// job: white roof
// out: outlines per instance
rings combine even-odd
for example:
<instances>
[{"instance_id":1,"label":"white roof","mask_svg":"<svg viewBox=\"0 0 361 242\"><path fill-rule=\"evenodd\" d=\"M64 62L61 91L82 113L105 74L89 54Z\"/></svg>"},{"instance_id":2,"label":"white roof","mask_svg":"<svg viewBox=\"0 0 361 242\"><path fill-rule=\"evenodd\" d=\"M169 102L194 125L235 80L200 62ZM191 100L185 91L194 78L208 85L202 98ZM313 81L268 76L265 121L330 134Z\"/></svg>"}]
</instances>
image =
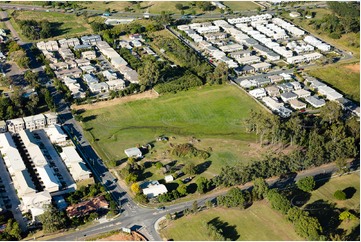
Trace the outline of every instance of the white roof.
<instances>
[{"instance_id":1,"label":"white roof","mask_svg":"<svg viewBox=\"0 0 361 242\"><path fill-rule=\"evenodd\" d=\"M34 184L31 179L30 175L27 170L21 170L23 171L19 171L15 172L14 177L15 175L14 183L19 195L21 197L26 194L32 194L36 193L36 189Z\"/></svg>"},{"instance_id":2,"label":"white roof","mask_svg":"<svg viewBox=\"0 0 361 242\"><path fill-rule=\"evenodd\" d=\"M50 194L49 191L43 191L37 193L26 195L22 197L22 201L25 207L29 208L27 209L32 209L32 208L36 209L40 209L46 204L51 204L51 199L52 199ZM32 215L34 216L33 212Z\"/></svg>"},{"instance_id":3,"label":"white roof","mask_svg":"<svg viewBox=\"0 0 361 242\"><path fill-rule=\"evenodd\" d=\"M60 154L62 158L65 163L74 163L83 162L83 159L81 158L76 150L75 146L69 146L67 147L63 147L62 150L64 150Z\"/></svg>"},{"instance_id":4,"label":"white roof","mask_svg":"<svg viewBox=\"0 0 361 242\"><path fill-rule=\"evenodd\" d=\"M36 167L42 167L47 164L47 161L44 156L39 147L36 143L36 141L33 135L30 131L31 130L25 129L27 130L21 130L19 133L19 135L25 146L33 162Z\"/></svg>"},{"instance_id":5,"label":"white roof","mask_svg":"<svg viewBox=\"0 0 361 242\"><path fill-rule=\"evenodd\" d=\"M40 178L44 185L46 190L47 190L50 192L58 191L59 189L59 185L60 183L58 179L54 174L52 170L49 166L50 165L46 165L42 167L36 167L37 172L38 171Z\"/></svg>"},{"instance_id":6,"label":"white roof","mask_svg":"<svg viewBox=\"0 0 361 242\"><path fill-rule=\"evenodd\" d=\"M56 142L58 140L62 139L66 139L67 136L61 128L61 126L57 124L48 126L45 130L46 133L49 138L50 138L51 142Z\"/></svg>"},{"instance_id":7,"label":"white roof","mask_svg":"<svg viewBox=\"0 0 361 242\"><path fill-rule=\"evenodd\" d=\"M147 188L143 189L143 193L149 198L157 197L158 195L163 194L168 192L168 191L165 185L161 184L157 185L152 185Z\"/></svg>"},{"instance_id":8,"label":"white roof","mask_svg":"<svg viewBox=\"0 0 361 242\"><path fill-rule=\"evenodd\" d=\"M15 125L19 124L23 124L24 122L23 118L17 118L15 119L7 120L7 122L12 123Z\"/></svg>"},{"instance_id":9,"label":"white roof","mask_svg":"<svg viewBox=\"0 0 361 242\"><path fill-rule=\"evenodd\" d=\"M301 96L310 96L311 93L308 91L304 89L298 89L300 90L296 90L292 92L294 93L298 96L300 97Z\"/></svg>"},{"instance_id":10,"label":"white roof","mask_svg":"<svg viewBox=\"0 0 361 242\"><path fill-rule=\"evenodd\" d=\"M124 151L127 156L130 157L138 157L142 156L142 153L139 148L133 147L135 148L129 148Z\"/></svg>"},{"instance_id":11,"label":"white roof","mask_svg":"<svg viewBox=\"0 0 361 242\"><path fill-rule=\"evenodd\" d=\"M10 172L15 171L21 171L25 169L26 169L26 167L19 152L18 151L12 138L9 132L5 133L1 133L0 136L0 149L1 153L6 165L9 169Z\"/></svg>"},{"instance_id":12,"label":"white roof","mask_svg":"<svg viewBox=\"0 0 361 242\"><path fill-rule=\"evenodd\" d=\"M85 163L81 162L72 162L74 163L70 163L70 165L69 170L74 180L79 180L83 177L85 176L89 177L91 173Z\"/></svg>"}]
</instances>

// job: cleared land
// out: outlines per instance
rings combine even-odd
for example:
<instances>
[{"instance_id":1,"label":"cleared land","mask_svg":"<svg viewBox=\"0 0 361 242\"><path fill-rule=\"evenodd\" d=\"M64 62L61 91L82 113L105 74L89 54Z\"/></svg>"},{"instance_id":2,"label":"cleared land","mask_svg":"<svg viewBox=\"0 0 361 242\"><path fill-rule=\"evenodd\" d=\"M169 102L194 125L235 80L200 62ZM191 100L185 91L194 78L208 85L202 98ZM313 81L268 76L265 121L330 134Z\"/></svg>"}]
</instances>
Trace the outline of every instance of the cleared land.
<instances>
[{"instance_id":1,"label":"cleared land","mask_svg":"<svg viewBox=\"0 0 361 242\"><path fill-rule=\"evenodd\" d=\"M231 10L236 11L253 10L257 9L260 6L250 1L225 1L222 3L231 9Z\"/></svg>"},{"instance_id":2,"label":"cleared land","mask_svg":"<svg viewBox=\"0 0 361 242\"><path fill-rule=\"evenodd\" d=\"M336 203L338 208L359 209L360 207L360 172L355 173L335 178L333 178L328 182L315 191L311 192L311 197L307 204L311 204L315 201L322 199L330 202L331 203ZM336 190L343 190L350 187L354 187L356 190L352 197L346 200L342 201L335 199L333 195Z\"/></svg>"},{"instance_id":3,"label":"cleared land","mask_svg":"<svg viewBox=\"0 0 361 242\"><path fill-rule=\"evenodd\" d=\"M359 64L353 65L347 65L333 64L335 65L330 65L320 68L316 68L308 71L309 74L322 80L328 83L345 94L347 98L348 97L358 102L360 101L360 68Z\"/></svg>"},{"instance_id":4,"label":"cleared land","mask_svg":"<svg viewBox=\"0 0 361 242\"><path fill-rule=\"evenodd\" d=\"M154 141L159 135L175 136L176 140L169 142L176 143L188 142L194 136L202 141L194 144L197 148L204 149L212 146L214 159L208 171L215 172L225 162L250 161L249 154L256 150L249 147L250 143L254 143L256 139L255 134L245 133L244 122L251 110L261 110L260 106L252 99L233 86L206 86L188 91L175 94L168 94L155 99L147 99L124 103L115 106L98 109L88 110L83 114L84 120L83 125L86 136L104 160L125 158L124 149L140 144L144 144ZM164 150L169 149L169 144L157 142L154 149ZM154 157L163 156L159 152L151 156Z\"/></svg>"},{"instance_id":5,"label":"cleared land","mask_svg":"<svg viewBox=\"0 0 361 242\"><path fill-rule=\"evenodd\" d=\"M92 32L90 25L86 23L85 19L82 16L78 17L73 14L69 14L53 12L26 11L18 11L8 10L9 17L14 11L16 15L16 19L21 20L37 20L35 21L48 20L51 24L55 25L55 29L56 29L54 37L48 39L54 39L67 38L82 35L91 34ZM22 31L21 31L19 26L14 19L15 18L10 18L11 23L15 29L19 34L23 40L28 41L28 39L22 35Z\"/></svg>"},{"instance_id":6,"label":"cleared land","mask_svg":"<svg viewBox=\"0 0 361 242\"><path fill-rule=\"evenodd\" d=\"M244 210L236 209L215 208L203 211L193 215L186 216L171 222L166 228L161 231L164 237L168 239L188 241L211 240L213 239L207 235L207 230L204 225L204 222L208 222L216 218L228 225L223 226L224 235L232 240L268 240L266 241L279 240L289 241L296 240L303 240L294 231L292 224L288 222L279 212L272 210L266 202L262 201L263 202L256 202L249 208Z\"/></svg>"}]
</instances>

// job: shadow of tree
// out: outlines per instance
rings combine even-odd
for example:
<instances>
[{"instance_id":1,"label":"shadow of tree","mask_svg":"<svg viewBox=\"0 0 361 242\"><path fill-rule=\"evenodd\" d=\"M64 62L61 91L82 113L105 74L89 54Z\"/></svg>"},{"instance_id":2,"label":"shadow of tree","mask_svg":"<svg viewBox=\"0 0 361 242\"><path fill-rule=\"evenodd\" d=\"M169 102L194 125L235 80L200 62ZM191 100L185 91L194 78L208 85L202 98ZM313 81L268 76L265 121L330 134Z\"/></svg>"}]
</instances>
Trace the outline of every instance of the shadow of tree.
<instances>
[{"instance_id":1,"label":"shadow of tree","mask_svg":"<svg viewBox=\"0 0 361 242\"><path fill-rule=\"evenodd\" d=\"M314 177L315 181L316 181L316 185L314 189L315 190L319 189L321 187L328 182L331 178L331 175L333 174L328 173L326 174L319 174Z\"/></svg>"},{"instance_id":2,"label":"shadow of tree","mask_svg":"<svg viewBox=\"0 0 361 242\"><path fill-rule=\"evenodd\" d=\"M327 201L320 199L308 205L307 204L304 210L308 212L311 216L316 217L319 221L321 226L322 226L324 234L329 237L331 233L332 234L336 231L341 222L339 219L339 216L341 212L338 208L336 208L335 204L332 204Z\"/></svg>"},{"instance_id":3,"label":"shadow of tree","mask_svg":"<svg viewBox=\"0 0 361 242\"><path fill-rule=\"evenodd\" d=\"M219 219L219 217L216 217L208 222L208 224L210 224L214 225L217 229L221 229L222 230L222 234L228 241L228 239L233 241L237 240L240 236L237 231L235 225L229 225L229 223L227 222L225 222Z\"/></svg>"},{"instance_id":4,"label":"shadow of tree","mask_svg":"<svg viewBox=\"0 0 361 242\"><path fill-rule=\"evenodd\" d=\"M343 190L343 191L346 195L346 199L348 199L352 198L355 193L356 193L356 189L353 187L348 187Z\"/></svg>"},{"instance_id":5,"label":"shadow of tree","mask_svg":"<svg viewBox=\"0 0 361 242\"><path fill-rule=\"evenodd\" d=\"M202 163L197 165L196 168L197 174L200 174L204 172L209 168L212 163L212 161L206 161Z\"/></svg>"},{"instance_id":6,"label":"shadow of tree","mask_svg":"<svg viewBox=\"0 0 361 242\"><path fill-rule=\"evenodd\" d=\"M91 116L86 116L83 118L83 122L86 122L96 119L97 115L89 115Z\"/></svg>"}]
</instances>

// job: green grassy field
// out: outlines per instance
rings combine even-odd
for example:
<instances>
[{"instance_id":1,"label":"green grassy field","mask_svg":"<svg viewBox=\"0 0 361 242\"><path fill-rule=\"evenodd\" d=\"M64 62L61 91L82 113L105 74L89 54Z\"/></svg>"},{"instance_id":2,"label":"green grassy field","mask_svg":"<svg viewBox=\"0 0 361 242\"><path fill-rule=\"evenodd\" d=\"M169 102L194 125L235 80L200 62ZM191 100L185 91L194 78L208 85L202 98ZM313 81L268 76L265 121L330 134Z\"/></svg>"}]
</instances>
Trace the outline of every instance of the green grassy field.
<instances>
[{"instance_id":1,"label":"green grassy field","mask_svg":"<svg viewBox=\"0 0 361 242\"><path fill-rule=\"evenodd\" d=\"M236 11L253 10L258 8L260 6L250 1L223 1L223 4L230 8L231 10Z\"/></svg>"},{"instance_id":2,"label":"green grassy field","mask_svg":"<svg viewBox=\"0 0 361 242\"><path fill-rule=\"evenodd\" d=\"M340 177L333 178L328 182L315 191L311 192L311 197L307 204L309 204L315 201L322 199L328 201L332 203L336 203L338 208L359 209L360 207L360 173L358 172L349 175L345 175ZM342 190L349 187L354 187L356 190L355 194L349 199L342 201L335 199L333 195L336 190Z\"/></svg>"},{"instance_id":3,"label":"green grassy field","mask_svg":"<svg viewBox=\"0 0 361 242\"><path fill-rule=\"evenodd\" d=\"M266 241L279 240L289 241L296 240L303 240L294 231L292 224L288 222L279 212L272 210L268 204L264 202L255 202L251 207L245 210L235 209L215 208L203 211L193 215L186 216L171 222L166 228L161 231L164 237L168 239L188 241L211 240L213 239L208 236L204 223L216 218L228 224L224 230L226 236L233 235L231 240L268 240ZM230 228L234 226L234 229Z\"/></svg>"},{"instance_id":4,"label":"green grassy field","mask_svg":"<svg viewBox=\"0 0 361 242\"><path fill-rule=\"evenodd\" d=\"M222 165L227 162L233 164L239 161L249 162L251 156L256 157L262 152L257 152L257 148L249 148L250 143L255 143L256 136L245 132L243 121L247 118L251 109L261 110L260 106L248 96L233 86L207 86L175 94L167 94L156 99L140 100L120 104L111 107L86 111L83 115L85 120L82 125L86 131L85 135L102 157L107 160L125 158L124 149L141 144L145 144L153 141L160 135L173 136L177 138L171 143L187 143L193 135L202 141L194 145L200 149L206 149L212 146L212 164L209 170L209 176L217 172ZM161 159L161 151L169 149L169 143L155 142L155 148L158 152L148 156Z\"/></svg>"},{"instance_id":5,"label":"green grassy field","mask_svg":"<svg viewBox=\"0 0 361 242\"><path fill-rule=\"evenodd\" d=\"M309 74L322 80L344 93L346 97L350 98L358 102L360 101L360 79L359 64L358 67L358 72L354 70L349 69L347 65L333 64L335 65L330 65L320 68L319 67L308 71Z\"/></svg>"},{"instance_id":6,"label":"green grassy field","mask_svg":"<svg viewBox=\"0 0 361 242\"><path fill-rule=\"evenodd\" d=\"M88 25L83 17L78 17L73 14L68 14L53 12L24 11L15 11L17 16L16 18L20 20L31 19L39 21L43 20L47 20L51 23L58 25L56 28L56 36L49 39L54 39L67 38L75 36L90 34L93 32L89 24ZM22 35L20 28L14 19L15 18L11 18L10 20L12 24L15 29L19 34L24 41L30 41ZM8 10L9 16L15 10Z\"/></svg>"}]
</instances>

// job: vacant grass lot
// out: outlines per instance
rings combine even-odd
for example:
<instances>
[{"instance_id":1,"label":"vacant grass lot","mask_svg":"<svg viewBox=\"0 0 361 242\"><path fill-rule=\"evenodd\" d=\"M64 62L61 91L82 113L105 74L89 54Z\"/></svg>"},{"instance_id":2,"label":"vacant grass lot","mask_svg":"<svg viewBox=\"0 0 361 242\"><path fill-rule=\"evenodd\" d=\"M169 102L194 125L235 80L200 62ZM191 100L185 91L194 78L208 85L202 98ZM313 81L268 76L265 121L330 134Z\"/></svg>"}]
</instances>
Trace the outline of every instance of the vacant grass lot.
<instances>
[{"instance_id":1,"label":"vacant grass lot","mask_svg":"<svg viewBox=\"0 0 361 242\"><path fill-rule=\"evenodd\" d=\"M258 8L260 6L250 1L223 1L223 4L230 8L233 11L239 11L250 10L254 10Z\"/></svg>"},{"instance_id":2,"label":"vacant grass lot","mask_svg":"<svg viewBox=\"0 0 361 242\"><path fill-rule=\"evenodd\" d=\"M90 25L86 23L85 19L82 16L78 17L74 14L70 14L51 12L27 11L15 11L16 19L21 20L30 20L30 19L38 21L44 20L48 20L48 21L56 26L56 33L54 37L48 39L54 39L67 38L82 35L91 34L92 32ZM14 18L9 19L15 29L19 34L24 41L30 41L23 36L19 26L16 22ZM15 10L8 10L9 17L11 14Z\"/></svg>"},{"instance_id":3,"label":"vacant grass lot","mask_svg":"<svg viewBox=\"0 0 361 242\"><path fill-rule=\"evenodd\" d=\"M292 224L288 222L279 212L272 210L266 202L255 202L251 207L245 210L236 209L216 208L203 211L193 215L186 216L171 222L162 232L163 236L168 239L188 241L200 241L198 240L208 241L213 239L207 235L207 230L203 224L206 223L216 218L229 225L223 226L224 236L232 240L265 240L269 241L278 240L290 241L297 240L303 240L294 231Z\"/></svg>"},{"instance_id":4,"label":"vacant grass lot","mask_svg":"<svg viewBox=\"0 0 361 242\"><path fill-rule=\"evenodd\" d=\"M255 142L256 138L254 134L245 133L244 121L248 116L251 109L262 110L258 104L235 87L229 85L225 86L207 86L175 94L167 94L156 99L140 100L121 104L107 108L86 111L83 115L84 119L83 125L87 139L93 142L94 147L104 160L125 158L124 149L140 144L144 144L154 141L159 135L175 136L176 140L169 142L176 143L188 142L193 135L202 141L194 145L198 148L205 149L212 146L212 155L214 159L210 168L210 172L216 172L224 162L236 162L240 160L249 161L252 153L259 155L255 150L248 147L249 143ZM169 149L169 145L156 141L154 149ZM153 154L152 156L161 158L161 154Z\"/></svg>"},{"instance_id":5,"label":"vacant grass lot","mask_svg":"<svg viewBox=\"0 0 361 242\"><path fill-rule=\"evenodd\" d=\"M333 178L328 182L316 190L311 193L311 197L307 204L310 204L315 201L322 199L330 202L331 203L336 203L338 208L359 209L360 207L360 173L356 172L349 175L345 175L337 178ZM343 201L336 200L333 195L336 190L343 190L349 187L355 187L356 191L351 198Z\"/></svg>"},{"instance_id":6,"label":"vacant grass lot","mask_svg":"<svg viewBox=\"0 0 361 242\"><path fill-rule=\"evenodd\" d=\"M358 102L360 101L360 71L352 70L347 65L335 64L334 65L330 65L320 68L316 68L308 71L309 74L322 80L344 93L346 97L350 98Z\"/></svg>"}]
</instances>

